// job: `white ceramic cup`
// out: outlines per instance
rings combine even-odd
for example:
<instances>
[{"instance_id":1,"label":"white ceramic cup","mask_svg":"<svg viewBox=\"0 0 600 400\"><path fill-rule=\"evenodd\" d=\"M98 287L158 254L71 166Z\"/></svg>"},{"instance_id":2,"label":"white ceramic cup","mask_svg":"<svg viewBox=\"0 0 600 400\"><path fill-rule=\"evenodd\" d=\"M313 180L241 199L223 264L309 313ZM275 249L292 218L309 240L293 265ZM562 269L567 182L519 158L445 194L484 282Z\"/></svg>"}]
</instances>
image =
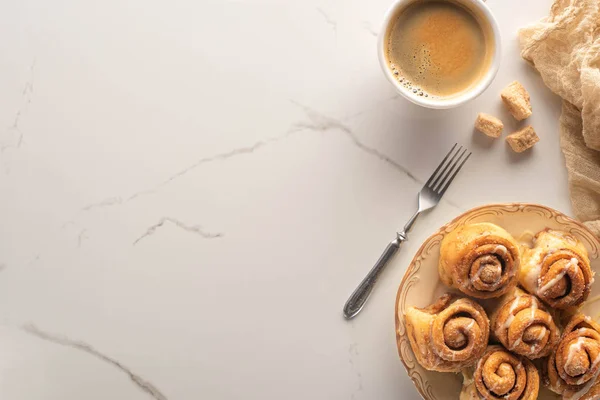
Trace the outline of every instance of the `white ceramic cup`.
<instances>
[{"instance_id":1,"label":"white ceramic cup","mask_svg":"<svg viewBox=\"0 0 600 400\"><path fill-rule=\"evenodd\" d=\"M415 96L411 91L403 86L392 73L387 61L385 51L385 42L388 30L397 17L398 13L409 5L420 0L395 0L387 12L381 29L378 38L378 57L385 76L398 92L410 101L421 106L434 109L444 109L453 108L463 104L479 96L491 83L496 75L500 65L501 55L501 41L499 28L498 24L490 10L482 0L453 0L461 4L478 15L489 24L494 43L494 54L488 70L482 78L472 87L466 91L458 95L445 98L435 98L419 96Z\"/></svg>"}]
</instances>

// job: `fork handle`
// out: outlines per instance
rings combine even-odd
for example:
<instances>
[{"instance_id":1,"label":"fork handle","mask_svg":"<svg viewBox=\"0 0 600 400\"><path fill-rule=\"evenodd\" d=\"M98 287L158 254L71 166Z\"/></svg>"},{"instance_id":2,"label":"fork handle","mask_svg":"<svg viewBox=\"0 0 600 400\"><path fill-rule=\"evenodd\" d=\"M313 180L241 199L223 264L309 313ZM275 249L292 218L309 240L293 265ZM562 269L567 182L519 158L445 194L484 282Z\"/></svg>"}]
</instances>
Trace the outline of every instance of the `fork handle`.
<instances>
[{"instance_id":1,"label":"fork handle","mask_svg":"<svg viewBox=\"0 0 600 400\"><path fill-rule=\"evenodd\" d=\"M378 279L385 267L387 263L399 249L402 242L406 240L406 232L403 232L398 233L396 238L389 243L380 257L371 270L355 290L347 301L344 307L343 312L344 317L349 320L356 316L360 312L370 295Z\"/></svg>"}]
</instances>

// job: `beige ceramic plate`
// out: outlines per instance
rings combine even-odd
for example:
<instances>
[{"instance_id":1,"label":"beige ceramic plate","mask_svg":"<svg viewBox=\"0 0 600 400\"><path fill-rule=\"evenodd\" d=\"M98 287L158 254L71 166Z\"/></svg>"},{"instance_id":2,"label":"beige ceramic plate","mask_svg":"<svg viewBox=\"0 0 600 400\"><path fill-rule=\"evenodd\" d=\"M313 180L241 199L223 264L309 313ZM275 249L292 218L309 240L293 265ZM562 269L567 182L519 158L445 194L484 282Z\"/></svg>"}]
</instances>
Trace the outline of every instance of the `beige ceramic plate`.
<instances>
[{"instance_id":1,"label":"beige ceramic plate","mask_svg":"<svg viewBox=\"0 0 600 400\"><path fill-rule=\"evenodd\" d=\"M424 307L430 304L441 295L449 290L439 281L438 266L440 244L445 235L458 226L478 222L492 222L504 228L520 241L530 241L534 233L547 228L557 229L569 232L579 238L588 250L593 270L597 270L600 265L599 255L600 245L591 232L582 224L553 209L541 205L524 203L512 203L483 206L468 211L442 227L425 241L414 257L405 274L398 291L396 305L396 327L399 355L409 375L422 397L427 400L457 400L462 386L462 378L461 374L431 372L424 369L417 363L407 336L403 316L406 308L411 306ZM588 301L583 310L586 314L596 318L600 313L600 301ZM589 300L600 294L600 284L593 285ZM540 392L540 398L556 398L546 391Z\"/></svg>"}]
</instances>

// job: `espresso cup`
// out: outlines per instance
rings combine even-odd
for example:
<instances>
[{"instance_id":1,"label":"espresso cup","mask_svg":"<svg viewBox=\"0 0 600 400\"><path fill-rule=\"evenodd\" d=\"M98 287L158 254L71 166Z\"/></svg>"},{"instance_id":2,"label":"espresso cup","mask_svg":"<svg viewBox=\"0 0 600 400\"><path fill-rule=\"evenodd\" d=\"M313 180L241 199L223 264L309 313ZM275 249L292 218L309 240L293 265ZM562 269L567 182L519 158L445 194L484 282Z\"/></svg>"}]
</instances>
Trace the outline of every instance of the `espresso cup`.
<instances>
[{"instance_id":1,"label":"espresso cup","mask_svg":"<svg viewBox=\"0 0 600 400\"><path fill-rule=\"evenodd\" d=\"M498 24L490 10L482 0L396 0L388 10L378 37L378 57L385 76L401 95L410 101L421 106L434 109L446 109L456 107L465 103L480 95L492 82L499 68L501 57L501 40ZM394 39L392 29L399 29L397 24L409 23L402 20L403 14L416 7L421 7L426 2L435 3L441 6L454 6L461 7L475 19L484 33L486 38L485 47L487 53L485 67L481 67L477 75L469 85L455 93L451 93L443 95L430 95L419 87L419 83L411 82L402 78L403 73L391 64L388 56L390 47L397 41L402 41L401 35ZM435 29L442 28L438 26L428 30L435 33ZM433 68L439 68L432 64L426 64ZM440 75L439 81L443 81L444 76ZM422 51L428 51L425 45ZM454 78L448 76L449 80Z\"/></svg>"}]
</instances>

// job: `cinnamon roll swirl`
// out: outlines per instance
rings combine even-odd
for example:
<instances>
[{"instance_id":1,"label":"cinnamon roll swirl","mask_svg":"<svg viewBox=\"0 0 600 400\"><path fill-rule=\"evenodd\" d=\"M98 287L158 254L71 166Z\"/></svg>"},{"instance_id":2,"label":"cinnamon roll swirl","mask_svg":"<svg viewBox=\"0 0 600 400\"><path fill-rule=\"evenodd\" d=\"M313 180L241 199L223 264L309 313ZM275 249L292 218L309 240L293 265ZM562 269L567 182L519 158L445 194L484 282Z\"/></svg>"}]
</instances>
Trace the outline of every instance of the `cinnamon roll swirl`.
<instances>
[{"instance_id":1,"label":"cinnamon roll swirl","mask_svg":"<svg viewBox=\"0 0 600 400\"><path fill-rule=\"evenodd\" d=\"M580 305L588 296L590 292L590 287L593 282L593 276L587 251L582 243L572 235L565 232L547 229L538 233L535 238L534 248L525 250L522 257L522 266L519 276L519 282L529 293L534 294L553 308L562 309Z\"/></svg>"},{"instance_id":2,"label":"cinnamon roll swirl","mask_svg":"<svg viewBox=\"0 0 600 400\"><path fill-rule=\"evenodd\" d=\"M433 304L425 308L410 307L405 314L406 328L411 347L419 364L428 370L444 372L457 372L466 367L473 364L484 353L489 337L489 320L483 308L475 302L469 299L447 294L439 299Z\"/></svg>"},{"instance_id":3,"label":"cinnamon roll swirl","mask_svg":"<svg viewBox=\"0 0 600 400\"><path fill-rule=\"evenodd\" d=\"M535 297L517 288L513 293L504 296L490 316L492 333L493 338L503 344L508 350L531 359L535 359L549 355L559 341L559 330L552 316L543 304Z\"/></svg>"},{"instance_id":4,"label":"cinnamon roll swirl","mask_svg":"<svg viewBox=\"0 0 600 400\"><path fill-rule=\"evenodd\" d=\"M448 286L455 288L470 296L482 299L499 297L513 289L517 284L520 265L520 247L513 237L501 227L490 223L477 223L459 227L445 236L441 244L439 268L440 279Z\"/></svg>"},{"instance_id":5,"label":"cinnamon roll swirl","mask_svg":"<svg viewBox=\"0 0 600 400\"><path fill-rule=\"evenodd\" d=\"M515 400L537 400L539 389L539 373L533 364L525 358L511 353L501 346L496 345L488 347L475 368L472 379L465 379L459 400L494 400L498 399Z\"/></svg>"},{"instance_id":6,"label":"cinnamon roll swirl","mask_svg":"<svg viewBox=\"0 0 600 400\"><path fill-rule=\"evenodd\" d=\"M544 383L550 390L563 395L563 399L573 400L598 398L600 394L600 386L597 379L600 372L600 325L583 314L576 314L566 326L557 348L548 359L544 373Z\"/></svg>"}]
</instances>

